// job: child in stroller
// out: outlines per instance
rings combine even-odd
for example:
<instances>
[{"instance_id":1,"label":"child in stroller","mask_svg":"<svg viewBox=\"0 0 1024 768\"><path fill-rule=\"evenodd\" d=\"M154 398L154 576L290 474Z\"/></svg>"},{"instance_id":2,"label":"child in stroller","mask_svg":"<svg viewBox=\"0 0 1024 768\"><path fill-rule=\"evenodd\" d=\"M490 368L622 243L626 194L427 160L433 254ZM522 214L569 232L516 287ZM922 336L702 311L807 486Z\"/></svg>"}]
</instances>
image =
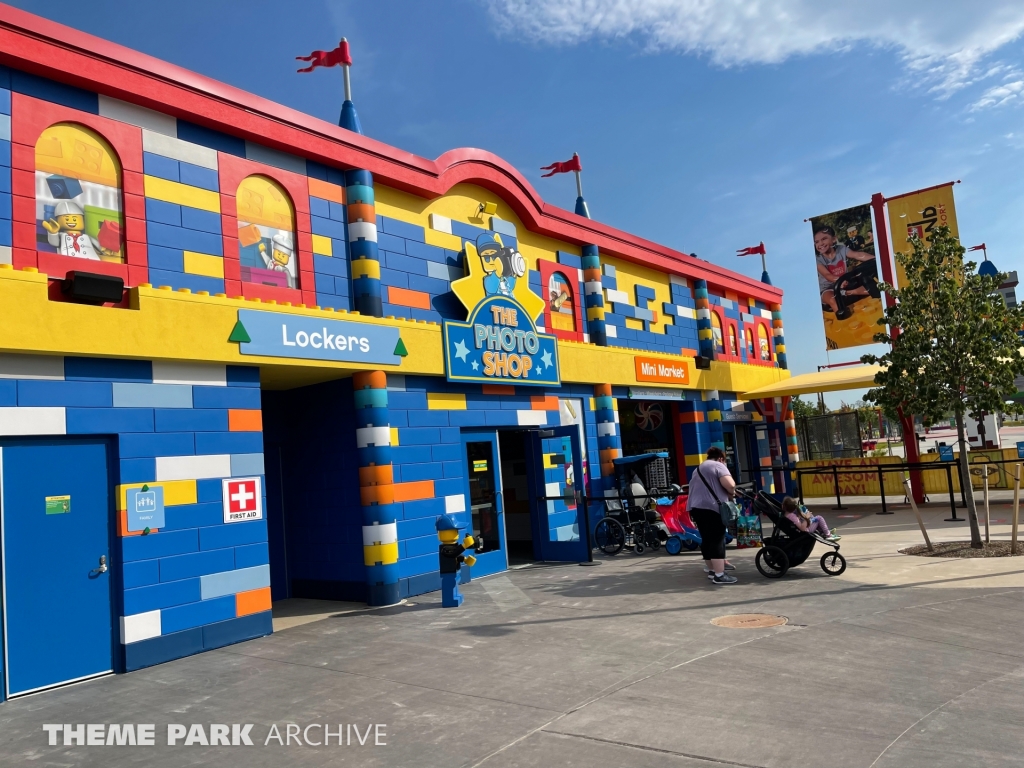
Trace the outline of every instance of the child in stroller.
<instances>
[{"instance_id":1,"label":"child in stroller","mask_svg":"<svg viewBox=\"0 0 1024 768\"><path fill-rule=\"evenodd\" d=\"M823 517L819 516L812 516L805 506L801 505L793 498L786 496L782 502L782 509L787 518L802 531L820 535L829 541L838 541L842 537L832 533Z\"/></svg>"}]
</instances>

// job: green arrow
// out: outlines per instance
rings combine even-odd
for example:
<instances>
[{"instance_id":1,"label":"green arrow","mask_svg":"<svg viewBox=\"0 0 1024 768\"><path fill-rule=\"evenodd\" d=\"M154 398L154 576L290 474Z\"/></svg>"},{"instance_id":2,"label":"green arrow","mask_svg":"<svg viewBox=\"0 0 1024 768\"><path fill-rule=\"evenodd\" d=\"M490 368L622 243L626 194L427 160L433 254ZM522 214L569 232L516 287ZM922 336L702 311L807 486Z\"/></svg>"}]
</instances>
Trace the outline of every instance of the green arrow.
<instances>
[{"instance_id":1,"label":"green arrow","mask_svg":"<svg viewBox=\"0 0 1024 768\"><path fill-rule=\"evenodd\" d=\"M147 492L150 490L148 484L144 484L141 489L141 492Z\"/></svg>"},{"instance_id":2,"label":"green arrow","mask_svg":"<svg viewBox=\"0 0 1024 768\"><path fill-rule=\"evenodd\" d=\"M397 356L404 357L408 355L408 352L404 343L400 337L395 348L394 353Z\"/></svg>"},{"instance_id":3,"label":"green arrow","mask_svg":"<svg viewBox=\"0 0 1024 768\"><path fill-rule=\"evenodd\" d=\"M251 343L251 339L244 326L240 320L237 320L229 336L228 342L247 343Z\"/></svg>"}]
</instances>

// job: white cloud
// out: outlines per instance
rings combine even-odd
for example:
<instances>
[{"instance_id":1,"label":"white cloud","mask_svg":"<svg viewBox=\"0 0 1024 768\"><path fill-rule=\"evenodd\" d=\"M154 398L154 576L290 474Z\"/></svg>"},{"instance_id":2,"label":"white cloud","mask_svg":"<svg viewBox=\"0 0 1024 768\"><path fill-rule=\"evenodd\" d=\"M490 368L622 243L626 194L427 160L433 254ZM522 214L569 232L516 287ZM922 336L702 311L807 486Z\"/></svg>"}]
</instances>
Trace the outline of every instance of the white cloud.
<instances>
[{"instance_id":1,"label":"white cloud","mask_svg":"<svg viewBox=\"0 0 1024 768\"><path fill-rule=\"evenodd\" d=\"M1010 104L1020 104L1024 95L1024 80L1016 79L989 88L970 107L971 111L976 111L987 108L1004 106ZM1015 75L1019 77L1022 73L1016 71Z\"/></svg>"},{"instance_id":2,"label":"white cloud","mask_svg":"<svg viewBox=\"0 0 1024 768\"><path fill-rule=\"evenodd\" d=\"M549 44L576 44L592 39L634 39L651 51L672 50L707 56L718 66L779 63L795 56L852 50L863 45L897 51L915 78L942 97L978 81L1005 72L1005 65L982 66L985 58L1024 33L1024 3L1012 0L934 0L912 3L889 0L863 0L855 3L824 0L485 0L495 20L503 30Z\"/></svg>"}]
</instances>

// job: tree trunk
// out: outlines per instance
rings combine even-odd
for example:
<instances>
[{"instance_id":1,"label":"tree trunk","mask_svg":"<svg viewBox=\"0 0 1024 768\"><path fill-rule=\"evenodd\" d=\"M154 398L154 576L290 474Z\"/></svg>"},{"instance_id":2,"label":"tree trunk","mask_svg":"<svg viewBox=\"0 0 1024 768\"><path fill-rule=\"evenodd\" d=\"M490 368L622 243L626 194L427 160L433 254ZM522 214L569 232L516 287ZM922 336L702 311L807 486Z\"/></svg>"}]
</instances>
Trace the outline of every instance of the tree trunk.
<instances>
[{"instance_id":1,"label":"tree trunk","mask_svg":"<svg viewBox=\"0 0 1024 768\"><path fill-rule=\"evenodd\" d=\"M984 548L982 540L970 474L963 414L959 412L955 413L958 438L960 478L967 502L968 516L971 534L971 548Z\"/></svg>"}]
</instances>

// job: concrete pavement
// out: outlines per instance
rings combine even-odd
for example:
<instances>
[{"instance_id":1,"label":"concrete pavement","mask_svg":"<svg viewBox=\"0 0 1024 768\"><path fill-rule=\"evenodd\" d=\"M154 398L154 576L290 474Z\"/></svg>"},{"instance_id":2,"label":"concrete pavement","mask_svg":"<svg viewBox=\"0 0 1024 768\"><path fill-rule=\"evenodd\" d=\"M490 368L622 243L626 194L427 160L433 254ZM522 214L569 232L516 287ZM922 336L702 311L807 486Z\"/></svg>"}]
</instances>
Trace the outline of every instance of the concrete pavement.
<instances>
[{"instance_id":1,"label":"concrete pavement","mask_svg":"<svg viewBox=\"0 0 1024 768\"><path fill-rule=\"evenodd\" d=\"M741 583L724 588L708 585L698 557L621 554L593 568L542 564L475 581L464 588L466 603L461 609L441 610L436 593L388 609L351 611L352 605L307 607L317 619L267 637L127 675L109 677L0 705L0 765L79 766L291 766L564 766L709 768L722 766L895 768L1024 765L1024 559L948 560L902 556L896 550L921 539L908 510L882 517L866 506L835 513L822 504L827 520L839 528L849 568L840 578L825 577L813 557L780 580L766 580L753 569L754 550L731 552ZM44 723L154 723L158 746L62 746L48 746ZM274 723L284 738L288 724L326 724L384 725L386 746L352 744L324 746L263 744ZM252 747L166 746L167 725L251 723ZM787 616L788 625L767 629L727 629L709 623L717 616L756 611ZM935 540L966 537L966 526L940 522L949 512L940 505L924 510ZM303 610L292 605L288 620Z\"/></svg>"}]
</instances>

